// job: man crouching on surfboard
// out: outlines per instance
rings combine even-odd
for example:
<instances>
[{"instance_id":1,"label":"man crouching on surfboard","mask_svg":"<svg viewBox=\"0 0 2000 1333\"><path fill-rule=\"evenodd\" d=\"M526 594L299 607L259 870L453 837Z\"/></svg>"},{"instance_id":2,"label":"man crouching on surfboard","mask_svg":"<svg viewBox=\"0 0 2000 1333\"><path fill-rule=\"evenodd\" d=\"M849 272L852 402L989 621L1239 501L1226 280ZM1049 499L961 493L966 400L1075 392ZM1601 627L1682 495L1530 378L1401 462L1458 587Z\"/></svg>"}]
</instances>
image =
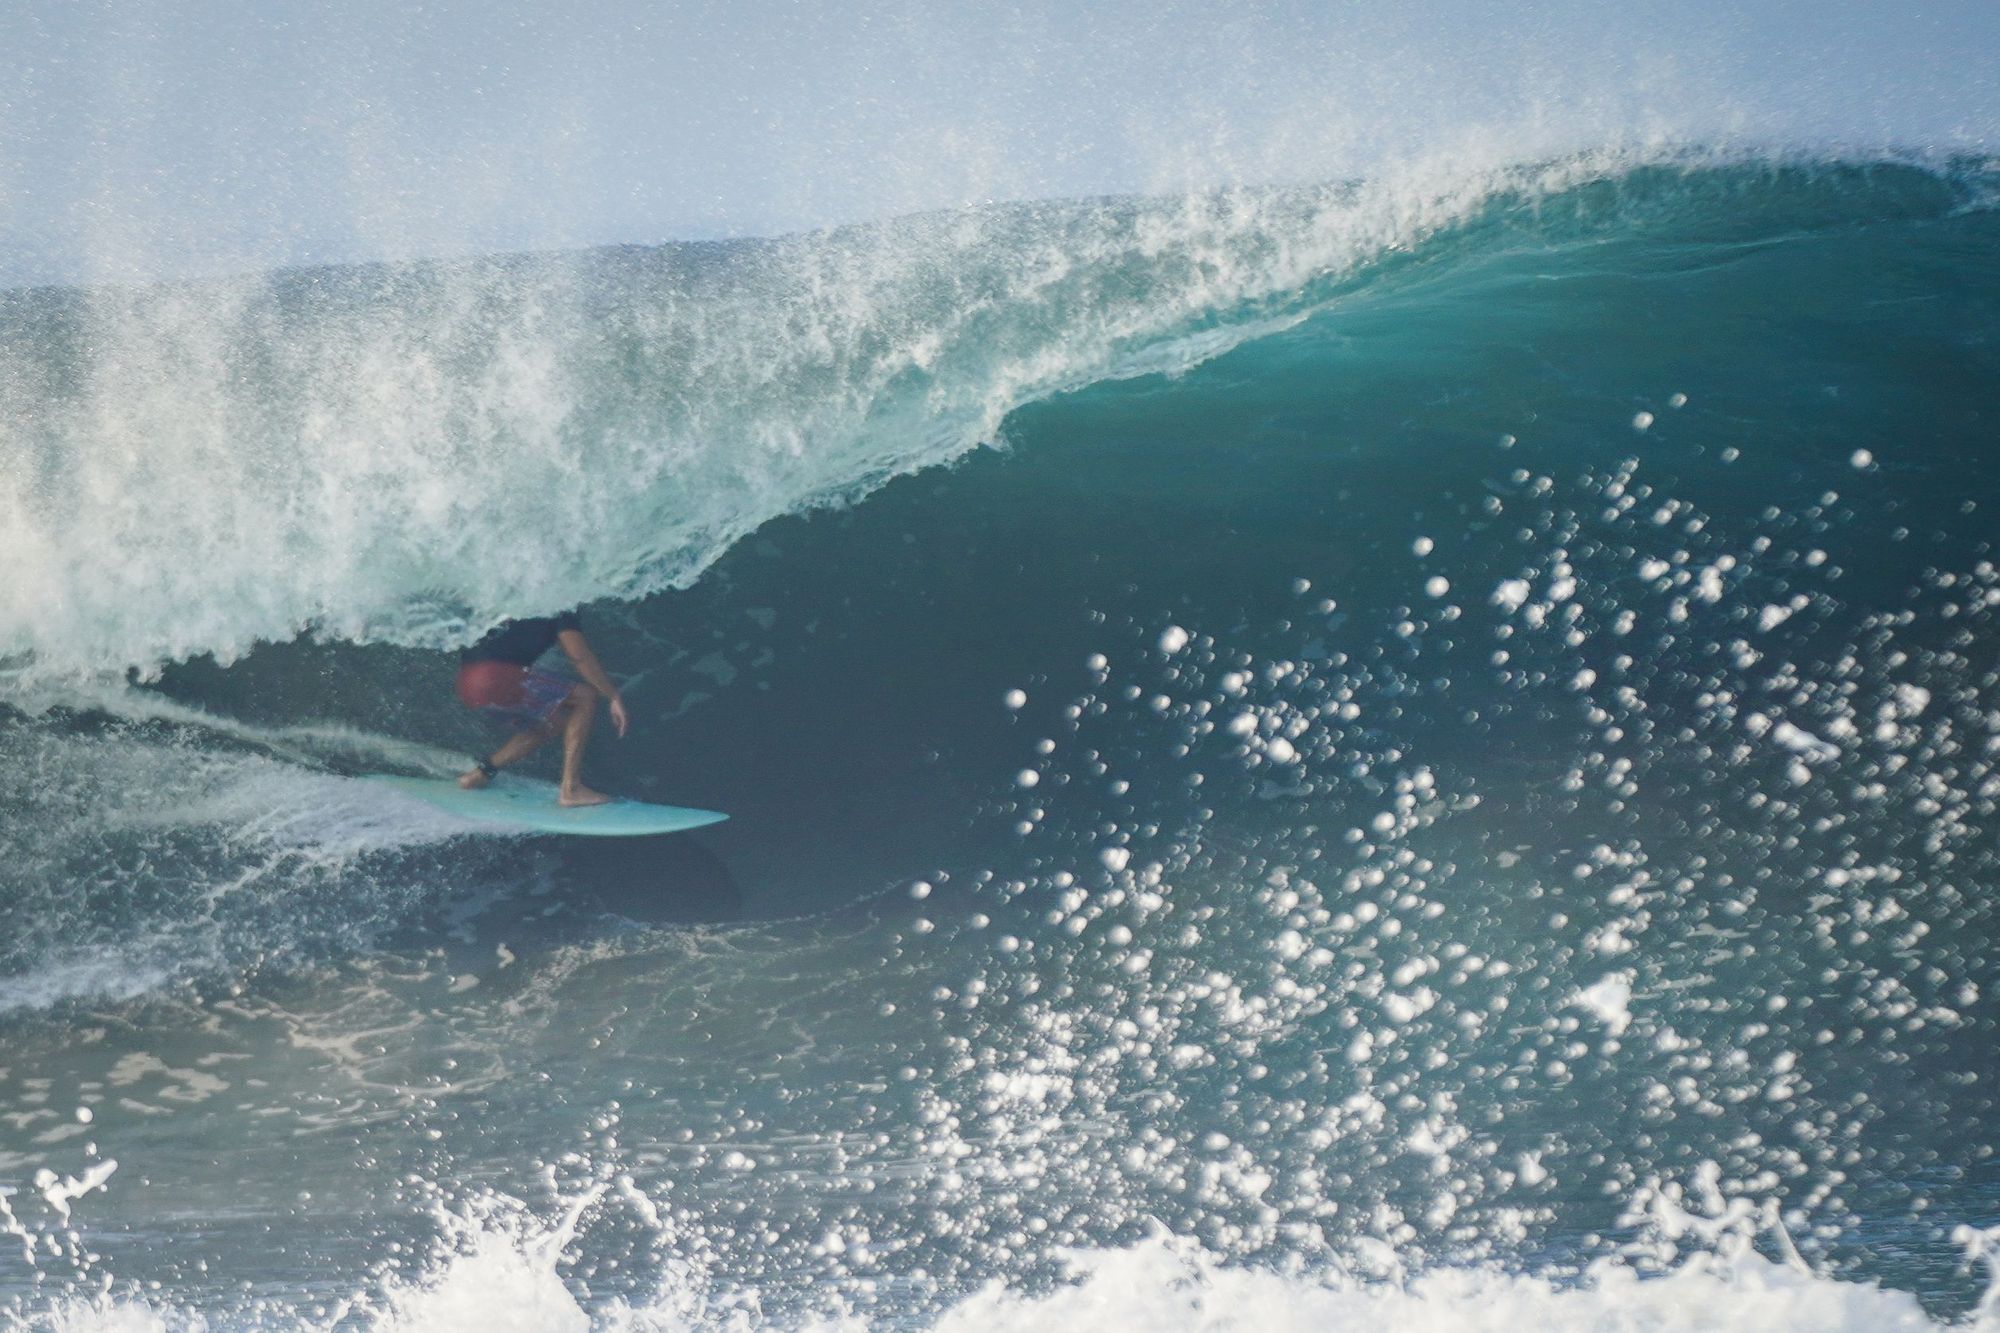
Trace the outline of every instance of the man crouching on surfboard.
<instances>
[{"instance_id":1,"label":"man crouching on surfboard","mask_svg":"<svg viewBox=\"0 0 2000 1333\"><path fill-rule=\"evenodd\" d=\"M620 692L602 668L581 630L579 615L571 612L555 617L517 619L501 623L462 654L455 690L463 704L518 730L490 756L459 777L459 786L470 790L487 785L502 768L523 758L560 732L565 742L558 804L583 807L607 802L611 798L580 783L581 762L600 697L607 700L612 723L622 739L629 723ZM535 668L535 661L558 644L583 680L579 683Z\"/></svg>"}]
</instances>

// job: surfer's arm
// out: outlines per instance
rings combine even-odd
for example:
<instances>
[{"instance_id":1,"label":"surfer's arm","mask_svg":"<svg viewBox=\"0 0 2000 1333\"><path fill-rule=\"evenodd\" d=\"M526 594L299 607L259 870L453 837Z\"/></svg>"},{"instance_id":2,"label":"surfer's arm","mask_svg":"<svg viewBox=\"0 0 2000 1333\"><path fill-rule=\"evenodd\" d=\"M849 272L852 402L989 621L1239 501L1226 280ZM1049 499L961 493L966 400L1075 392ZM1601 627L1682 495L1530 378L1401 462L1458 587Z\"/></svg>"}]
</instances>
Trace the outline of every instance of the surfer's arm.
<instances>
[{"instance_id":1,"label":"surfer's arm","mask_svg":"<svg viewBox=\"0 0 2000 1333\"><path fill-rule=\"evenodd\" d=\"M621 693L600 664L582 632L576 629L565 629L558 634L558 643L583 680L607 700L610 717L619 736L623 738L627 729L627 716L623 705Z\"/></svg>"}]
</instances>

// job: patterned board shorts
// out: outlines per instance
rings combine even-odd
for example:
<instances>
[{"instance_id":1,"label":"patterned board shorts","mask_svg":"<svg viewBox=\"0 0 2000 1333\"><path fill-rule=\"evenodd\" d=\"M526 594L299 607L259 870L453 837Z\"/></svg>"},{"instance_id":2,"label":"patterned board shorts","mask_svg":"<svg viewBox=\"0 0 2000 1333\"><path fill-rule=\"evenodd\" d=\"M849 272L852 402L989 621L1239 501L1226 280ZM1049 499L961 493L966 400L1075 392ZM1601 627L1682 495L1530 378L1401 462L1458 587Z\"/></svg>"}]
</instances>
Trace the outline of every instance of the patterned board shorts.
<instances>
[{"instance_id":1,"label":"patterned board shorts","mask_svg":"<svg viewBox=\"0 0 2000 1333\"><path fill-rule=\"evenodd\" d=\"M457 675L456 691L461 702L497 723L513 726L545 724L575 687L575 681L531 667L501 661L480 661L462 664Z\"/></svg>"}]
</instances>

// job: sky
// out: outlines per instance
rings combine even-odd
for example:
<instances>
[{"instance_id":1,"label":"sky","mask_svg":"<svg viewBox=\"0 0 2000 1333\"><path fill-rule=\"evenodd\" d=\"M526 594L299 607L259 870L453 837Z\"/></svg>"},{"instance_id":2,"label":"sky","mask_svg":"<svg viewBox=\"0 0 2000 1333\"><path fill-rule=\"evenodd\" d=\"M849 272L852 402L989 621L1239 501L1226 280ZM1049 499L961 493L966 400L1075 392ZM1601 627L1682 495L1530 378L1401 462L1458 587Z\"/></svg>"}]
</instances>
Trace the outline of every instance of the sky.
<instances>
[{"instance_id":1,"label":"sky","mask_svg":"<svg viewBox=\"0 0 2000 1333\"><path fill-rule=\"evenodd\" d=\"M1049 0L978 6L941 0L694 0L690 3L364 0L0 0L0 285L139 278L320 262L767 233L995 200L1335 178L1470 144L1531 157L1645 135L1877 149L1990 151L2000 138L2000 5L1993 1L1560 0L1504 5L1484 0L1247 0L1235 4Z\"/></svg>"}]
</instances>

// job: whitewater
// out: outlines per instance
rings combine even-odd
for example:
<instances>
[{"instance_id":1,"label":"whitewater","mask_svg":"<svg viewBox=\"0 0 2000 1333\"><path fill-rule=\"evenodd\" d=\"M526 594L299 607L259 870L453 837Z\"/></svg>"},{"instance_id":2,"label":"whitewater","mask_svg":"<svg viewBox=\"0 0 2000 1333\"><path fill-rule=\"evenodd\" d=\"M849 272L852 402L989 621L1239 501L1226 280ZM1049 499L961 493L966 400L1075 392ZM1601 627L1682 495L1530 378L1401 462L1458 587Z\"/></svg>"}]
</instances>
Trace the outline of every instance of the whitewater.
<instances>
[{"instance_id":1,"label":"whitewater","mask_svg":"<svg viewBox=\"0 0 2000 1333\"><path fill-rule=\"evenodd\" d=\"M708 239L164 271L0 288L0 1145L0 1326L34 1329L1999 1329L2000 592L1993 389L2000 379L2000 162L1974 142L1574 126L1447 136L1330 173L1307 153L1259 181L1021 196ZM604 788L733 816L695 834L629 841L493 836L388 796L362 773L452 774L493 740L451 697L456 652L503 618L576 608L628 699L633 735L594 741L589 770Z\"/></svg>"}]
</instances>

